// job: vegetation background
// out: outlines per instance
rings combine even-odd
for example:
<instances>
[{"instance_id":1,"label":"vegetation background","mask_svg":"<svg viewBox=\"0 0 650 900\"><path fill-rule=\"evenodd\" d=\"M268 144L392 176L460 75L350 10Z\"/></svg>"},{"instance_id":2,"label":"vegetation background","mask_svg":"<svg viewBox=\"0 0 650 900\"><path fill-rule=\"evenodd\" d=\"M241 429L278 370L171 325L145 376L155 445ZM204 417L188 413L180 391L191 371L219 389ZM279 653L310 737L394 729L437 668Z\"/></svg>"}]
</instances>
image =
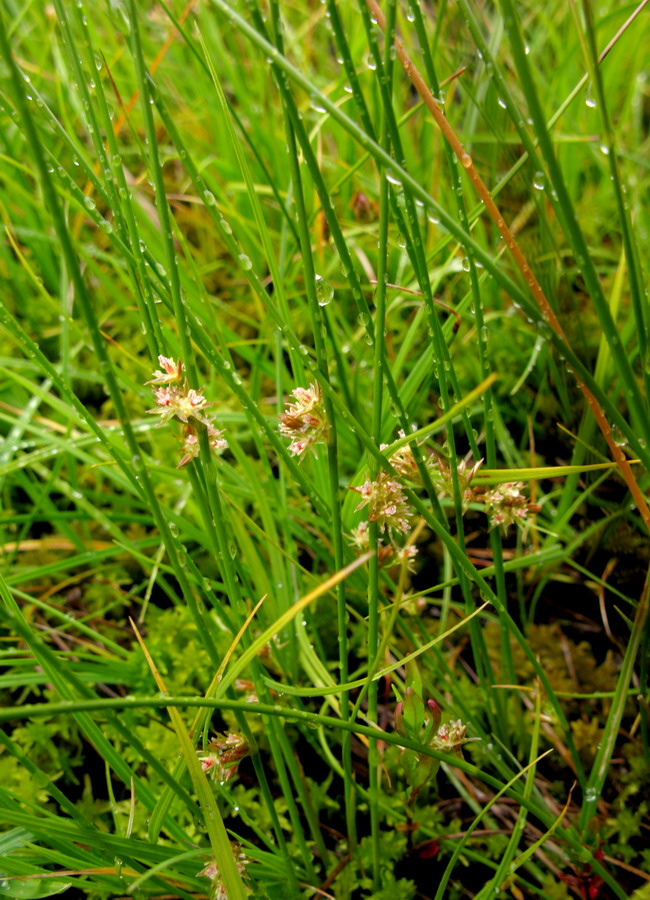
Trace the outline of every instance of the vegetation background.
<instances>
[{"instance_id":1,"label":"vegetation background","mask_svg":"<svg viewBox=\"0 0 650 900\"><path fill-rule=\"evenodd\" d=\"M4 0L0 17L0 279L0 593L1 599L0 896L294 898L650 898L650 755L648 751L648 511L650 350L647 281L650 95L646 65L650 26L645 2L461 0L435 2L197 0L84 2Z\"/></svg>"}]
</instances>

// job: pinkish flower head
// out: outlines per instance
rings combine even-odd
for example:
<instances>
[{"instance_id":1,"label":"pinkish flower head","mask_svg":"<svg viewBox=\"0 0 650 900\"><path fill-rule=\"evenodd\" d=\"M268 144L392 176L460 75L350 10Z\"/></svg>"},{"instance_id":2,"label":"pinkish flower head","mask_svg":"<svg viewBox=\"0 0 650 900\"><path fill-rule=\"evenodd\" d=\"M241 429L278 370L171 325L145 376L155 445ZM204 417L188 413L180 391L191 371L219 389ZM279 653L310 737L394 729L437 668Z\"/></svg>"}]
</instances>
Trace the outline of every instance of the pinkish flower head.
<instances>
[{"instance_id":1,"label":"pinkish flower head","mask_svg":"<svg viewBox=\"0 0 650 900\"><path fill-rule=\"evenodd\" d=\"M431 746L438 750L455 751L459 751L463 744L467 741L466 734L466 727L460 719L439 727Z\"/></svg>"},{"instance_id":2,"label":"pinkish flower head","mask_svg":"<svg viewBox=\"0 0 650 900\"><path fill-rule=\"evenodd\" d=\"M351 535L351 542L359 551L364 552L368 550L369 546L369 532L368 528L369 524L367 521L362 521L357 527L352 530Z\"/></svg>"},{"instance_id":3,"label":"pinkish flower head","mask_svg":"<svg viewBox=\"0 0 650 900\"><path fill-rule=\"evenodd\" d=\"M521 526L525 525L530 514L538 511L539 507L531 503L523 492L524 484L520 482L507 482L498 485L484 494L485 511L489 518L491 527L500 526L505 532L513 524Z\"/></svg>"},{"instance_id":4,"label":"pinkish flower head","mask_svg":"<svg viewBox=\"0 0 650 900\"><path fill-rule=\"evenodd\" d=\"M201 871L197 873L197 877L207 877L212 883L211 887L212 889L211 897L215 900L228 900L228 896L224 887L218 863L215 859L211 859L204 867ZM242 876L246 876L246 867L249 861L240 845L236 842L231 842L231 847L238 871Z\"/></svg>"},{"instance_id":5,"label":"pinkish flower head","mask_svg":"<svg viewBox=\"0 0 650 900\"><path fill-rule=\"evenodd\" d=\"M158 360L161 370L154 371L154 376L152 380L145 383L150 384L171 384L180 382L184 367L180 359L178 361L159 355Z\"/></svg>"},{"instance_id":6,"label":"pinkish flower head","mask_svg":"<svg viewBox=\"0 0 650 900\"><path fill-rule=\"evenodd\" d=\"M409 544L407 545L396 549L396 554L399 560L406 566L406 570L411 573L415 573L415 558L417 557L418 551L417 547L413 544Z\"/></svg>"},{"instance_id":7,"label":"pinkish flower head","mask_svg":"<svg viewBox=\"0 0 650 900\"><path fill-rule=\"evenodd\" d=\"M190 424L186 430L182 445L183 455L176 468L181 468L199 455L200 449L199 437L194 429ZM228 442L222 436L224 432L209 424L207 426L209 443L212 450L219 453L228 448Z\"/></svg>"},{"instance_id":8,"label":"pinkish flower head","mask_svg":"<svg viewBox=\"0 0 650 900\"><path fill-rule=\"evenodd\" d=\"M207 751L199 757L203 771L210 774L213 779L223 783L232 779L237 773L239 763L249 752L249 744L242 735L235 733L230 733L226 735L217 734L209 741Z\"/></svg>"},{"instance_id":9,"label":"pinkish flower head","mask_svg":"<svg viewBox=\"0 0 650 900\"><path fill-rule=\"evenodd\" d=\"M298 387L291 392L295 402L287 404L285 412L279 416L280 424L280 431L284 436L292 439L288 449L295 456L301 456L318 442L326 442L330 426L327 420L322 398L322 393L319 384L310 384L309 388Z\"/></svg>"},{"instance_id":10,"label":"pinkish flower head","mask_svg":"<svg viewBox=\"0 0 650 900\"><path fill-rule=\"evenodd\" d=\"M174 417L187 424L191 417L205 424L210 423L203 413L212 403L205 398L201 392L188 388L186 382L181 387L174 385L154 389L155 407L147 411L147 413L160 415L160 425L165 424Z\"/></svg>"},{"instance_id":11,"label":"pinkish flower head","mask_svg":"<svg viewBox=\"0 0 650 900\"><path fill-rule=\"evenodd\" d=\"M402 478L417 483L421 483L421 477L411 448L408 444L396 450L389 458L389 461L401 479ZM398 434L400 438L405 438L405 431L399 430ZM380 444L380 450L385 450L390 445L386 444Z\"/></svg>"},{"instance_id":12,"label":"pinkish flower head","mask_svg":"<svg viewBox=\"0 0 650 900\"><path fill-rule=\"evenodd\" d=\"M371 481L368 477L362 486L349 488L360 495L361 500L355 510L360 510L368 505L368 518L370 522L377 522L380 529L386 532L392 530L404 533L409 530L409 518L413 515L401 487L400 483L392 479L387 473L382 471L378 475L376 481Z\"/></svg>"},{"instance_id":13,"label":"pinkish flower head","mask_svg":"<svg viewBox=\"0 0 650 900\"><path fill-rule=\"evenodd\" d=\"M472 482L483 463L482 459L470 465L467 460L463 458L456 468L456 474L463 512L467 510L470 503L476 499L476 489L472 487ZM435 486L440 493L449 497L454 497L454 478L451 468L441 456L437 458L432 455L427 462L427 466Z\"/></svg>"}]
</instances>

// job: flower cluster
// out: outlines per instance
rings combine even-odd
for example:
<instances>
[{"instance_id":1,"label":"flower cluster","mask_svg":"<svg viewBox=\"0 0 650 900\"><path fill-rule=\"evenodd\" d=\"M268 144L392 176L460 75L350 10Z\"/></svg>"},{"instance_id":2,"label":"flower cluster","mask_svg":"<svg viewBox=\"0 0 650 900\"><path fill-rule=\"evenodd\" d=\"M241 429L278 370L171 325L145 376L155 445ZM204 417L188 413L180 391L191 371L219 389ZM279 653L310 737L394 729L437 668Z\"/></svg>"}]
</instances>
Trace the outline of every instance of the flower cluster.
<instances>
[{"instance_id":1,"label":"flower cluster","mask_svg":"<svg viewBox=\"0 0 650 900\"><path fill-rule=\"evenodd\" d=\"M413 482L420 483L421 477L411 447L407 444L397 450L389 457L389 461L399 476L399 477ZM400 438L405 438L405 432L401 429L398 433ZM382 444L380 450L384 450L390 445Z\"/></svg>"},{"instance_id":2,"label":"flower cluster","mask_svg":"<svg viewBox=\"0 0 650 900\"><path fill-rule=\"evenodd\" d=\"M402 546L392 543L384 545L379 541L378 556L380 563L390 560L404 564L409 573L415 573L415 559L418 553L417 547L413 544L409 544ZM369 521L363 521L355 528L351 530L350 543L361 553L368 551L370 547L369 534Z\"/></svg>"},{"instance_id":3,"label":"flower cluster","mask_svg":"<svg viewBox=\"0 0 650 900\"><path fill-rule=\"evenodd\" d=\"M483 463L483 458L475 462L468 458L461 460L454 473L448 461L441 454L431 454L423 460L439 495L450 498L454 497L454 486L457 482L463 513L467 511L471 503L482 503L490 522L490 527L501 527L504 532L513 524L521 527L527 524L530 515L539 511L540 507L531 502L524 493L524 484L520 482L509 482L498 485L492 489L486 489L472 483ZM390 456L389 460L400 479L421 485L422 481L411 447L406 444ZM359 539L361 535L353 534L352 540L355 545L361 547ZM399 437L404 439L405 431L399 431ZM380 449L384 450L390 445L382 444Z\"/></svg>"},{"instance_id":4,"label":"flower cluster","mask_svg":"<svg viewBox=\"0 0 650 900\"><path fill-rule=\"evenodd\" d=\"M206 425L210 445L213 450L220 452L227 448L227 441L222 438L223 432L214 427L212 420L207 414L208 408L213 404L205 398L202 392L189 387L187 380L183 375L184 366L180 360L176 361L161 355L157 358L161 369L156 371L152 379L147 384L152 384L156 406L148 410L148 413L160 416L159 426L163 425L175 418L185 425L182 442L182 456L177 468L182 467L199 455L199 439L197 431L197 424Z\"/></svg>"},{"instance_id":5,"label":"flower cluster","mask_svg":"<svg viewBox=\"0 0 650 900\"><path fill-rule=\"evenodd\" d=\"M199 455L200 449L198 436L191 426L186 429L182 445L183 455L176 468L180 468ZM212 425L208 423L207 427L209 443L212 450L216 452L220 452L226 449L228 445L227 441L223 438L224 431L217 429Z\"/></svg>"},{"instance_id":6,"label":"flower cluster","mask_svg":"<svg viewBox=\"0 0 650 900\"><path fill-rule=\"evenodd\" d=\"M459 748L467 741L466 734L466 727L459 718L446 725L444 724L439 727L431 743L431 745L434 749L458 753Z\"/></svg>"},{"instance_id":7,"label":"flower cluster","mask_svg":"<svg viewBox=\"0 0 650 900\"><path fill-rule=\"evenodd\" d=\"M205 398L201 392L188 388L185 383L181 386L175 385L161 387L154 390L154 395L156 406L146 412L160 416L160 425L167 424L173 417L188 425L190 418L208 425L204 412L211 404Z\"/></svg>"},{"instance_id":8,"label":"flower cluster","mask_svg":"<svg viewBox=\"0 0 650 900\"><path fill-rule=\"evenodd\" d=\"M386 472L381 471L374 482L367 478L363 485L349 488L360 495L361 499L355 510L368 506L368 518L370 522L376 522L381 530L385 532L392 530L403 533L407 532L409 528L409 522L412 512L399 482L392 479Z\"/></svg>"},{"instance_id":9,"label":"flower cluster","mask_svg":"<svg viewBox=\"0 0 650 900\"><path fill-rule=\"evenodd\" d=\"M437 703L431 699L425 704L411 684L407 684L403 701L398 702L395 709L395 728L400 735L418 741L434 750L453 753L462 758L462 746L469 740L466 736L466 727L460 719L441 726L441 710ZM431 757L405 747L400 756L400 762L405 774L408 787L406 801L408 805L413 804L422 789L436 773L439 767L439 761Z\"/></svg>"},{"instance_id":10,"label":"flower cluster","mask_svg":"<svg viewBox=\"0 0 650 900\"><path fill-rule=\"evenodd\" d=\"M146 384L173 384L182 381L184 366L180 360L176 361L161 355L157 358L162 370L156 370L152 379Z\"/></svg>"},{"instance_id":11,"label":"flower cluster","mask_svg":"<svg viewBox=\"0 0 650 900\"><path fill-rule=\"evenodd\" d=\"M484 493L482 499L485 505L485 511L489 518L491 528L500 526L505 532L511 524L522 526L526 523L530 514L539 512L540 507L530 502L523 492L524 484L520 482L505 482Z\"/></svg>"},{"instance_id":12,"label":"flower cluster","mask_svg":"<svg viewBox=\"0 0 650 900\"><path fill-rule=\"evenodd\" d=\"M456 467L456 476L463 512L467 511L470 503L477 499L477 491L472 485L472 481L482 465L483 458L471 464L464 458ZM440 493L450 497L454 497L454 478L451 468L442 457L437 457L432 456L429 460L427 466L432 475L434 484Z\"/></svg>"},{"instance_id":13,"label":"flower cluster","mask_svg":"<svg viewBox=\"0 0 650 900\"><path fill-rule=\"evenodd\" d=\"M450 497L454 496L454 478L451 468L441 455L431 454L425 457L424 462L426 468L430 474L434 485L440 494ZM406 445L397 450L389 457L389 461L400 478L421 485L422 478L410 446ZM467 459L463 459L456 468L456 478L458 482L464 512L475 498L475 491L471 485L472 480L481 467L483 460L470 464ZM405 432L401 429L398 433L400 438L405 438ZM390 445L382 444L380 449L384 450Z\"/></svg>"},{"instance_id":14,"label":"flower cluster","mask_svg":"<svg viewBox=\"0 0 650 900\"><path fill-rule=\"evenodd\" d=\"M295 402L287 404L285 412L279 416L281 433L292 441L288 448L292 455L301 456L318 442L326 442L330 427L325 414L321 389L318 384L311 384L307 389L299 387L293 390L292 395Z\"/></svg>"},{"instance_id":15,"label":"flower cluster","mask_svg":"<svg viewBox=\"0 0 650 900\"><path fill-rule=\"evenodd\" d=\"M237 773L239 763L249 752L249 744L242 735L235 733L228 733L227 735L217 734L208 742L207 751L199 756L203 771L220 783L230 781Z\"/></svg>"},{"instance_id":16,"label":"flower cluster","mask_svg":"<svg viewBox=\"0 0 650 900\"><path fill-rule=\"evenodd\" d=\"M207 877L212 883L212 890L211 897L215 900L228 900L228 895L224 887L218 863L214 859L206 864L202 870L196 874L199 877ZM246 876L246 867L249 861L241 846L236 842L231 842L231 846L237 868L241 876Z\"/></svg>"}]
</instances>

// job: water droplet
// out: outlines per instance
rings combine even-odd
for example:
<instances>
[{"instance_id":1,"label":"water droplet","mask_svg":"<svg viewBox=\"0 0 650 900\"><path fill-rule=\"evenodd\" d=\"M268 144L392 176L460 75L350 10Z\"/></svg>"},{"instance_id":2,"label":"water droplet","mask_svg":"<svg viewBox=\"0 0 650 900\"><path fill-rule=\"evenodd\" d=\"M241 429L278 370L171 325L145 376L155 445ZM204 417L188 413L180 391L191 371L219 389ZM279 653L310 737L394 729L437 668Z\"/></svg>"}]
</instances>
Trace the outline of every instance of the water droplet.
<instances>
[{"instance_id":1,"label":"water droplet","mask_svg":"<svg viewBox=\"0 0 650 900\"><path fill-rule=\"evenodd\" d=\"M320 275L316 273L315 278L315 287L316 295L319 306L323 307L329 304L333 298L334 292L332 285Z\"/></svg>"},{"instance_id":2,"label":"water droplet","mask_svg":"<svg viewBox=\"0 0 650 900\"><path fill-rule=\"evenodd\" d=\"M310 104L312 109L318 113L325 113L327 112L326 108L322 104L322 102L318 96L313 93L310 98Z\"/></svg>"},{"instance_id":3,"label":"water droplet","mask_svg":"<svg viewBox=\"0 0 650 900\"><path fill-rule=\"evenodd\" d=\"M545 184L545 176L542 171L538 171L534 173L533 182L533 187L537 190L544 190Z\"/></svg>"},{"instance_id":4,"label":"water droplet","mask_svg":"<svg viewBox=\"0 0 650 900\"><path fill-rule=\"evenodd\" d=\"M460 159L460 160L462 164L465 168L469 168L472 164L472 159L470 155L466 153L463 153Z\"/></svg>"},{"instance_id":5,"label":"water droplet","mask_svg":"<svg viewBox=\"0 0 650 900\"><path fill-rule=\"evenodd\" d=\"M241 266L243 269L248 270L252 269L252 262L250 258L245 254L241 253L238 258Z\"/></svg>"}]
</instances>

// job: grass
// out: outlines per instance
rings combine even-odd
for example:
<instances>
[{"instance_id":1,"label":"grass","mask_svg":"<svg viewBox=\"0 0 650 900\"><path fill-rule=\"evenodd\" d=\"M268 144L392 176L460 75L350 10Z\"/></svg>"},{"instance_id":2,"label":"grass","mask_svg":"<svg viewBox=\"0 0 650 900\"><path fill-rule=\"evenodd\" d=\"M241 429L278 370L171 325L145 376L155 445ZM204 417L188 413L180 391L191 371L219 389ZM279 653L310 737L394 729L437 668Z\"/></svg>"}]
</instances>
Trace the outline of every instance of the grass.
<instances>
[{"instance_id":1,"label":"grass","mask_svg":"<svg viewBox=\"0 0 650 900\"><path fill-rule=\"evenodd\" d=\"M643 253L648 231L648 91L645 77L646 5L497 3L424 4L227 2L104 5L6 3L1 20L0 271L4 285L0 324L0 612L3 630L0 721L0 896L342 898L646 898L649 878L648 615L649 328Z\"/></svg>"}]
</instances>

